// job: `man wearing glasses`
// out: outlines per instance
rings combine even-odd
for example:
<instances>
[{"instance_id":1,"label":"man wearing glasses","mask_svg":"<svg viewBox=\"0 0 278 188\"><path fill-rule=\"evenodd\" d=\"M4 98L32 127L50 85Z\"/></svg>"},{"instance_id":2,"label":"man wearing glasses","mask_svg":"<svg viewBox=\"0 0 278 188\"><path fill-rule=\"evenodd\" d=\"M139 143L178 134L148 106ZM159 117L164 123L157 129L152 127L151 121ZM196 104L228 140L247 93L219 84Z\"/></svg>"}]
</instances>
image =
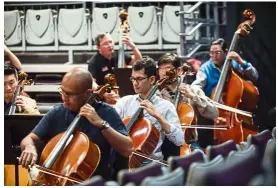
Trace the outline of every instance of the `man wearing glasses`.
<instances>
[{"instance_id":1,"label":"man wearing glasses","mask_svg":"<svg viewBox=\"0 0 278 188\"><path fill-rule=\"evenodd\" d=\"M193 85L197 85L201 87L204 91L206 95L210 97L213 90L216 86L220 77L222 68L225 61L226 55L227 50L228 52L227 46L224 39L220 38L215 41L212 44L210 48L210 56L211 58L201 66L197 74L196 79L192 84ZM243 74L247 79L253 81L251 82L255 82L258 78L258 73L256 69L249 63L241 58L239 54L233 51L231 51L227 56L228 58L232 60L231 63L232 67L237 70L243 73Z\"/></svg>"},{"instance_id":2,"label":"man wearing glasses","mask_svg":"<svg viewBox=\"0 0 278 188\"><path fill-rule=\"evenodd\" d=\"M89 61L88 69L89 71L95 79L97 84L102 85L106 84L105 83L104 78L107 73L113 73L112 70L113 67L117 67L118 61L118 53L114 53L114 41L109 33L104 33L100 34L96 37L95 42L97 46L98 51L96 55L92 57ZM132 49L133 55L131 56L129 55L125 55L125 64L130 65L131 65L136 61L142 58L140 51L137 48L133 42L129 37L128 34L123 34L123 43L130 47Z\"/></svg>"},{"instance_id":3,"label":"man wearing glasses","mask_svg":"<svg viewBox=\"0 0 278 188\"><path fill-rule=\"evenodd\" d=\"M80 119L78 129L87 135L89 139L99 147L101 154L101 160L94 174L95 175L100 175L107 180L112 178L113 166L112 167L113 158L111 155L111 151L115 150L120 156L127 157L131 154L132 142L127 132L126 128L118 114L113 107L109 106L102 102L96 102L92 104L86 103L92 93L92 76L87 70L80 68L74 68L67 73L64 77L59 91L63 100L63 104L57 105L48 112L42 119L30 134L23 139L20 146L22 153L19 162L25 168L36 163L38 157L37 150L37 144L43 141L46 143L50 141L53 137L62 132L66 131L74 119L79 113L83 118Z\"/></svg>"},{"instance_id":4,"label":"man wearing glasses","mask_svg":"<svg viewBox=\"0 0 278 188\"><path fill-rule=\"evenodd\" d=\"M151 157L159 160L163 159L163 155L161 150L161 146L166 136L172 143L178 146L184 145L184 136L176 110L172 103L162 98L155 94L150 100L144 100L152 89L155 82L156 70L156 65L153 59L148 57L144 57L143 59L138 61L133 65L131 79L136 95L131 95L125 96L118 100L114 107L119 114L121 118L132 117L139 108L143 108L144 109L143 113L145 118L146 118L159 130L160 134L160 138L158 144L153 152ZM145 161L144 164L151 162L152 161Z\"/></svg>"}]
</instances>

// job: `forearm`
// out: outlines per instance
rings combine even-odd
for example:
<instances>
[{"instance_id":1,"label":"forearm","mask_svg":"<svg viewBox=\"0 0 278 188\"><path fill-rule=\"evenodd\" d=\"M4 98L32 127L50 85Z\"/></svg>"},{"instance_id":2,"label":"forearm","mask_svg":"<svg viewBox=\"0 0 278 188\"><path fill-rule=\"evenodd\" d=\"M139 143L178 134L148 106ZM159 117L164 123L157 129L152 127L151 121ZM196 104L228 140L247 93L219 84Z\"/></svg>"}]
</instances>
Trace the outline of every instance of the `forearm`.
<instances>
[{"instance_id":1,"label":"forearm","mask_svg":"<svg viewBox=\"0 0 278 188\"><path fill-rule=\"evenodd\" d=\"M31 145L35 147L35 143L33 139L28 135L28 136L23 139L20 144L20 147L21 151L25 151L23 150L27 147L25 146Z\"/></svg>"},{"instance_id":2,"label":"forearm","mask_svg":"<svg viewBox=\"0 0 278 188\"><path fill-rule=\"evenodd\" d=\"M170 132L170 126L167 120L159 114L160 115L156 115L156 117L155 117L161 126L161 127L166 134L169 134Z\"/></svg>"},{"instance_id":3,"label":"forearm","mask_svg":"<svg viewBox=\"0 0 278 188\"><path fill-rule=\"evenodd\" d=\"M116 131L112 128L111 127L109 128L101 131L101 132L105 138L109 143L117 152L126 157L128 157L131 155L132 151L132 140L128 137L124 135L123 135Z\"/></svg>"},{"instance_id":4,"label":"forearm","mask_svg":"<svg viewBox=\"0 0 278 188\"><path fill-rule=\"evenodd\" d=\"M132 64L138 60L141 60L142 58L141 52L139 50L136 46L131 47L132 49L132 50L134 57L132 60L132 63L130 64Z\"/></svg>"},{"instance_id":5,"label":"forearm","mask_svg":"<svg viewBox=\"0 0 278 188\"><path fill-rule=\"evenodd\" d=\"M9 58L9 59L14 66L20 71L22 70L22 65L19 59L18 59L10 50L8 54L7 54Z\"/></svg>"}]
</instances>

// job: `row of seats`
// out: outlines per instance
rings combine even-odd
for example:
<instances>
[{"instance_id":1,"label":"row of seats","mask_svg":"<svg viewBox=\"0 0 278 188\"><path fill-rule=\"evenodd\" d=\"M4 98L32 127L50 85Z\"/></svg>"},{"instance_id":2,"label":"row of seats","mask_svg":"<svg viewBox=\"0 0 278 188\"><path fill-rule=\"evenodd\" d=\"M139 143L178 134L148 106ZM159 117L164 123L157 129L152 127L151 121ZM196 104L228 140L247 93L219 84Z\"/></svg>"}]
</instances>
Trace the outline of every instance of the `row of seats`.
<instances>
[{"instance_id":1,"label":"row of seats","mask_svg":"<svg viewBox=\"0 0 278 188\"><path fill-rule=\"evenodd\" d=\"M276 159L276 128L274 128L272 134L270 131L266 130L256 135L249 135L248 146L247 148L240 148L231 140L220 145L210 146L206 149L209 150L205 155L201 150L196 150L189 155L181 157L177 156L168 158L168 163L169 167L164 167L159 164L154 162L131 172L127 170L121 170L118 175L117 182L111 181L106 182L99 176L94 177L83 184L94 186L106 185L122 185L164 186L181 186L185 185L196 186L213 185L211 186L260 185L275 185Z\"/></svg>"},{"instance_id":2,"label":"row of seats","mask_svg":"<svg viewBox=\"0 0 278 188\"><path fill-rule=\"evenodd\" d=\"M54 45L57 40L59 44L76 46L83 45L88 45L101 32L109 32L117 43L119 39L119 31L118 31L120 23L119 13L120 9L119 7L112 7L110 8L96 8L92 9L92 14L90 14L90 10L82 8L76 9L65 9L61 8L57 14L54 10L49 9L35 10L28 9L25 15L20 13L18 10L8 11L4 11L5 19L4 23L6 31L7 43L8 46L17 46L22 44L23 40L26 40L28 46L45 46ZM130 6L127 10L128 14L128 21L130 29L130 36L135 43L139 45L150 44L156 44L161 37L167 43L179 44L180 40L179 34L180 32L180 23L179 6L172 6L166 5L163 9L162 21L161 19L161 15L155 6L139 7ZM193 28L189 25L193 23L192 20L187 22L186 32ZM186 38L189 40L193 39L196 34L196 38L200 38L198 32L188 37ZM193 5L184 5L184 11L188 10ZM193 13L184 15L187 18L193 19ZM199 12L194 12L195 14Z\"/></svg>"}]
</instances>

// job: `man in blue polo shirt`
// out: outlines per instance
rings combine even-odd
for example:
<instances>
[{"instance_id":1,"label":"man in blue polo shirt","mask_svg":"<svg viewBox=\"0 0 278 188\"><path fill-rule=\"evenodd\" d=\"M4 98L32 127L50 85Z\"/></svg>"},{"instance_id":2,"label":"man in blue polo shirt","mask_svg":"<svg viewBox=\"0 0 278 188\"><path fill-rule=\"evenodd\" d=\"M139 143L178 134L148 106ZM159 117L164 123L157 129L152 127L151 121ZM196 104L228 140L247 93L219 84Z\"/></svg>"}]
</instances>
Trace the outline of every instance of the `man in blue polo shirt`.
<instances>
[{"instance_id":1,"label":"man in blue polo shirt","mask_svg":"<svg viewBox=\"0 0 278 188\"><path fill-rule=\"evenodd\" d=\"M211 58L201 66L196 76L196 80L191 84L193 85L197 85L201 87L204 91L206 95L210 97L212 93L212 92L216 86L220 77L222 68L225 61L227 49L227 46L224 39L220 38L215 41L212 44L210 48L210 56ZM233 51L232 51L227 55L229 59L232 59L231 63L233 68L239 71L249 80L253 82L255 82L258 78L258 73L256 69L249 63L241 58L239 54Z\"/></svg>"},{"instance_id":2,"label":"man in blue polo shirt","mask_svg":"<svg viewBox=\"0 0 278 188\"><path fill-rule=\"evenodd\" d=\"M49 142L53 137L62 132L66 131L68 127L79 112L82 117L79 122L79 130L87 135L91 142L95 143L99 147L101 154L101 160L94 174L95 175L100 175L105 179L111 179L112 174L111 163L111 152L114 150L121 155L128 158L131 154L132 146L132 141L128 135L126 128L121 119L114 108L102 102L96 102L92 104L86 103L92 92L92 76L87 70L79 68L74 68L67 73L64 77L59 91L62 97L63 103L56 106L46 114L32 132L23 139L20 146L22 153L19 162L25 168L36 163L38 154L37 153L37 144L42 141Z\"/></svg>"}]
</instances>

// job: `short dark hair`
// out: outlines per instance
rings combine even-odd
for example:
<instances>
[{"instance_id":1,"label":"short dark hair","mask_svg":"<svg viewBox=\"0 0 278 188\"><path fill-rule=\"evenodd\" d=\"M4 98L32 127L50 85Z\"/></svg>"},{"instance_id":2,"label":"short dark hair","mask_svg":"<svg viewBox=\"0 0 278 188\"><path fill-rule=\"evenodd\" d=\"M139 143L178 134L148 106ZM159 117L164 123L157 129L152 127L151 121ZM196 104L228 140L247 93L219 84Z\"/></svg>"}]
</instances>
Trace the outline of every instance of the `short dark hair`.
<instances>
[{"instance_id":1,"label":"short dark hair","mask_svg":"<svg viewBox=\"0 0 278 188\"><path fill-rule=\"evenodd\" d=\"M5 61L4 64L4 75L10 75L14 74L17 79L17 74L18 74L16 69L9 61Z\"/></svg>"},{"instance_id":2,"label":"short dark hair","mask_svg":"<svg viewBox=\"0 0 278 188\"><path fill-rule=\"evenodd\" d=\"M227 48L227 44L223 38L218 38L217 40L213 41L211 45L220 45L221 49L225 52L229 51L228 50Z\"/></svg>"},{"instance_id":3,"label":"short dark hair","mask_svg":"<svg viewBox=\"0 0 278 188\"><path fill-rule=\"evenodd\" d=\"M176 69L180 67L181 67L182 63L182 59L176 54L172 53L166 53L160 57L158 61L158 66L162 65L163 64L167 64L171 63Z\"/></svg>"},{"instance_id":4,"label":"short dark hair","mask_svg":"<svg viewBox=\"0 0 278 188\"><path fill-rule=\"evenodd\" d=\"M100 44L100 40L104 38L105 35L110 34L108 32L104 32L99 34L98 34L95 39L95 43L98 47Z\"/></svg>"},{"instance_id":5,"label":"short dark hair","mask_svg":"<svg viewBox=\"0 0 278 188\"><path fill-rule=\"evenodd\" d=\"M154 60L148 56L143 56L141 60L137 60L135 63L132 68L135 71L139 71L143 69L144 69L144 75L145 73L148 77L155 76L156 76L156 64Z\"/></svg>"}]
</instances>

